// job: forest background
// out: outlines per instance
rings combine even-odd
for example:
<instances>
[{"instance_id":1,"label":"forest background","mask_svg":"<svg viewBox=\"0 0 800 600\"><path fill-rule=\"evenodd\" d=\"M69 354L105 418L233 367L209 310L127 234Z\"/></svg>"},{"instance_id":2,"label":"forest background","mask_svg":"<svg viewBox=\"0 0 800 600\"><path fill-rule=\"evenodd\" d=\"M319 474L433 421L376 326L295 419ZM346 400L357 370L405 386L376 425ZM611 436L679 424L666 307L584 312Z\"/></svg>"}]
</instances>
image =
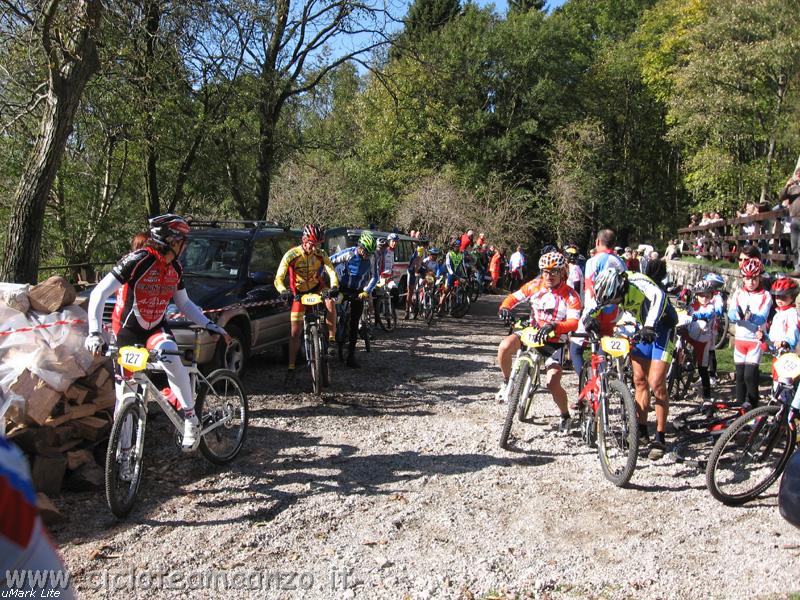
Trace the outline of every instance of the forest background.
<instances>
[{"instance_id":1,"label":"forest background","mask_svg":"<svg viewBox=\"0 0 800 600\"><path fill-rule=\"evenodd\" d=\"M310 220L323 224L423 230L439 242L469 227L486 233L491 244L537 248L545 241L589 243L598 226L614 226L622 243L664 241L688 222L688 213L715 210L729 217L747 201L774 201L796 162L799 145L800 0L568 0L558 7L536 0L512 0L502 9L454 0L414 0L410 5L377 0L0 0L0 281L35 281L41 266L115 260L128 248L132 234L144 227L146 217L166 212L213 218L273 219L294 227Z\"/></svg>"}]
</instances>

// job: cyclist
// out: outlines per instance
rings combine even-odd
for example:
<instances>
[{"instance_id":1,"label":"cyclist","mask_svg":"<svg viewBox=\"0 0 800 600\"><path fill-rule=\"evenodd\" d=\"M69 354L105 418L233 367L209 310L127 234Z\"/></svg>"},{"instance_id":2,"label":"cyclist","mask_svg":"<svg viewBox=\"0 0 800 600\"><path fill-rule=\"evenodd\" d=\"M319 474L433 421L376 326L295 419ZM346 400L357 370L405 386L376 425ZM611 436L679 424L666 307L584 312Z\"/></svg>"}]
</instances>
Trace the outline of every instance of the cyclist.
<instances>
[{"instance_id":1,"label":"cyclist","mask_svg":"<svg viewBox=\"0 0 800 600\"><path fill-rule=\"evenodd\" d=\"M416 289L419 273L422 263L425 259L427 249L429 245L429 240L425 235L418 238L419 244L412 253L409 259L409 263L407 269L407 276L406 278L407 284L404 321L410 318L412 300Z\"/></svg>"},{"instance_id":2,"label":"cyclist","mask_svg":"<svg viewBox=\"0 0 800 600\"><path fill-rule=\"evenodd\" d=\"M631 354L636 399L638 407L639 436L645 445L649 445L648 457L652 460L662 458L666 447L665 436L669 406L666 382L666 375L672 356L674 331L677 324L677 313L657 284L643 274L625 272L610 267L599 273L593 282L593 291L597 307L586 316L595 318L605 306L618 305L619 309L628 312L641 327L640 334L641 341L633 347ZM656 425L655 439L650 445L647 427L647 419L650 402L650 389L655 397ZM585 325L591 325L593 321L587 320Z\"/></svg>"},{"instance_id":3,"label":"cyclist","mask_svg":"<svg viewBox=\"0 0 800 600\"><path fill-rule=\"evenodd\" d=\"M580 318L581 306L577 293L566 284L567 262L563 255L557 252L549 252L539 259L540 276L528 282L505 298L499 309L499 317L505 320L510 317L510 312L519 302L527 302L531 305L530 324L539 328L538 339L546 344L539 350L548 358L545 363L546 373L546 384L561 415L558 431L567 435L572 427L566 393L561 384L561 361L566 334L576 329ZM505 380L497 396L499 400L507 401L508 381L512 366L512 358L522 345L518 333L512 333L503 340L498 349L498 362Z\"/></svg>"},{"instance_id":4,"label":"cyclist","mask_svg":"<svg viewBox=\"0 0 800 600\"><path fill-rule=\"evenodd\" d=\"M574 289L580 296L582 291L583 273L580 267L577 263L578 257L578 248L573 244L566 246L565 253L568 263L568 271L567 284Z\"/></svg>"},{"instance_id":5,"label":"cyclist","mask_svg":"<svg viewBox=\"0 0 800 600\"><path fill-rule=\"evenodd\" d=\"M743 287L736 290L730 297L728 303L728 316L731 323L735 324L734 355L736 390L736 399L746 411L758 404L759 365L762 352L761 341L772 305L772 300L768 291L763 288L761 277L764 267L758 258L746 258L740 262L740 272L743 278Z\"/></svg>"},{"instance_id":6,"label":"cyclist","mask_svg":"<svg viewBox=\"0 0 800 600\"><path fill-rule=\"evenodd\" d=\"M771 293L774 297L776 308L769 328L768 339L777 348L794 351L800 340L800 330L798 326L798 314L795 303L798 292L798 285L793 279L786 277L778 277L771 286Z\"/></svg>"},{"instance_id":7,"label":"cyclist","mask_svg":"<svg viewBox=\"0 0 800 600\"><path fill-rule=\"evenodd\" d=\"M712 301L716 313L718 317L715 321L716 327L713 332L715 341L717 332L722 323L721 319L725 311L725 302L723 294L725 281L722 276L716 273L707 273L703 279L710 282L713 285L714 293ZM713 342L709 351L709 379L711 387L717 385L717 364L715 348Z\"/></svg>"},{"instance_id":8,"label":"cyclist","mask_svg":"<svg viewBox=\"0 0 800 600\"><path fill-rule=\"evenodd\" d=\"M112 315L112 329L118 346L141 344L150 350L179 351L164 317L171 299L188 319L212 332L223 336L228 344L231 340L224 329L211 321L189 298L182 279L182 267L178 259L184 250L189 230L188 222L176 214L166 214L149 219L150 237L143 248L132 252L121 259L93 290L90 296L88 312L90 333L85 342L86 349L99 356L106 344L102 331L102 315L106 298L116 292L116 302ZM166 373L169 384L184 412L183 448L186 452L193 446L200 431L200 423L194 411L194 400L188 371L178 355L164 355L159 364ZM121 371L116 370L116 411L121 409L124 390ZM121 474L129 477L127 456L123 450Z\"/></svg>"},{"instance_id":9,"label":"cyclist","mask_svg":"<svg viewBox=\"0 0 800 600\"><path fill-rule=\"evenodd\" d=\"M454 239L451 243L451 249L445 257L445 266L447 273L445 280L445 290L440 299L439 306L439 312L441 313L445 303L451 292L455 280L460 277L465 278L467 277L466 267L464 263L464 255L460 250L461 243L458 239Z\"/></svg>"},{"instance_id":10,"label":"cyclist","mask_svg":"<svg viewBox=\"0 0 800 600\"><path fill-rule=\"evenodd\" d=\"M0 434L0 598L30 597L74 600L76 596L63 563L58 555L56 547L50 539L37 509L37 497L25 455L15 446ZM26 579L27 588L11 587L12 583L6 578L15 571L65 576L63 588L50 587L56 582L47 580L36 583Z\"/></svg>"},{"instance_id":11,"label":"cyclist","mask_svg":"<svg viewBox=\"0 0 800 600\"><path fill-rule=\"evenodd\" d=\"M335 298L337 293L338 279L334 268L326 253L319 247L324 239L324 231L319 225L307 224L303 227L300 245L289 249L282 258L275 276L275 287L285 301L292 297L290 317L289 363L286 378L288 384L294 376L297 354L299 350L303 333L303 321L306 308L301 301L301 295L308 293L320 293L325 297L326 317L329 344L335 342L336 320ZM327 272L330 282L330 289L321 278L323 269ZM283 282L288 274L289 288Z\"/></svg>"},{"instance_id":12,"label":"cyclist","mask_svg":"<svg viewBox=\"0 0 800 600\"><path fill-rule=\"evenodd\" d=\"M708 410L711 406L711 388L709 374L709 357L710 349L713 345L714 335L719 314L713 300L715 292L714 285L711 281L702 280L693 287L693 299L688 309L688 321L683 328L687 342L692 346L701 382L702 390L703 408Z\"/></svg>"},{"instance_id":13,"label":"cyclist","mask_svg":"<svg viewBox=\"0 0 800 600\"><path fill-rule=\"evenodd\" d=\"M363 301L369 298L378 281L378 275L374 262L371 258L376 249L376 240L370 232L364 231L360 236L357 245L340 251L330 257L336 271L342 295L351 302L348 355L346 361L347 366L351 368L359 368L360 364L356 361L354 356L358 333L359 322L363 311Z\"/></svg>"}]
</instances>

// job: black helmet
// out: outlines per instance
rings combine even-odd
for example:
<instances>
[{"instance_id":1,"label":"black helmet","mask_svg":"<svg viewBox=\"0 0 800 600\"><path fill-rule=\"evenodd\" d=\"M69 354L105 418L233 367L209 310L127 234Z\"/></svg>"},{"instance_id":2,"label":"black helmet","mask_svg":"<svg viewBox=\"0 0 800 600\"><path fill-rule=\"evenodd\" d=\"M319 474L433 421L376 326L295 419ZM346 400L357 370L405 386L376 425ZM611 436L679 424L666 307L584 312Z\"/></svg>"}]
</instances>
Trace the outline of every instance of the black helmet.
<instances>
[{"instance_id":1,"label":"black helmet","mask_svg":"<svg viewBox=\"0 0 800 600\"><path fill-rule=\"evenodd\" d=\"M188 223L180 216L173 214L166 214L149 219L149 223L151 239L160 244L167 245L176 241L181 241L186 239L190 230Z\"/></svg>"},{"instance_id":2,"label":"black helmet","mask_svg":"<svg viewBox=\"0 0 800 600\"><path fill-rule=\"evenodd\" d=\"M781 516L796 527L800 528L800 453L795 452L789 460L784 470L778 494L778 503Z\"/></svg>"}]
</instances>

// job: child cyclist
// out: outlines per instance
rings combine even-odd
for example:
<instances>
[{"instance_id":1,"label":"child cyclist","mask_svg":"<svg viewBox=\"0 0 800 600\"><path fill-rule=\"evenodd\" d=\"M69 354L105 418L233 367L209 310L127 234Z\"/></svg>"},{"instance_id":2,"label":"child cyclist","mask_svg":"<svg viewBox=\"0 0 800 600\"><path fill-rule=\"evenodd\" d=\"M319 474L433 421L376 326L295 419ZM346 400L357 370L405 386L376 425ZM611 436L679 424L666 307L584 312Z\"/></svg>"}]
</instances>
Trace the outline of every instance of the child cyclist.
<instances>
[{"instance_id":1,"label":"child cyclist","mask_svg":"<svg viewBox=\"0 0 800 600\"><path fill-rule=\"evenodd\" d=\"M761 341L773 301L768 291L763 288L761 281L763 266L758 258L747 258L740 263L740 272L743 278L743 287L737 289L729 299L728 306L728 318L735 326L734 353L736 399L746 411L758 404L759 365L762 352Z\"/></svg>"},{"instance_id":2,"label":"child cyclist","mask_svg":"<svg viewBox=\"0 0 800 600\"><path fill-rule=\"evenodd\" d=\"M771 287L771 292L774 297L776 308L768 334L769 341L778 349L793 351L800 341L800 329L798 329L798 314L795 303L798 292L798 285L792 278L782 277L775 280Z\"/></svg>"},{"instance_id":3,"label":"child cyclist","mask_svg":"<svg viewBox=\"0 0 800 600\"><path fill-rule=\"evenodd\" d=\"M714 335L718 313L713 301L715 292L713 282L702 280L693 287L694 297L688 311L689 320L685 327L686 339L693 349L701 381L702 390L703 408L708 409L711 405L711 388L709 376L709 353L714 341Z\"/></svg>"}]
</instances>

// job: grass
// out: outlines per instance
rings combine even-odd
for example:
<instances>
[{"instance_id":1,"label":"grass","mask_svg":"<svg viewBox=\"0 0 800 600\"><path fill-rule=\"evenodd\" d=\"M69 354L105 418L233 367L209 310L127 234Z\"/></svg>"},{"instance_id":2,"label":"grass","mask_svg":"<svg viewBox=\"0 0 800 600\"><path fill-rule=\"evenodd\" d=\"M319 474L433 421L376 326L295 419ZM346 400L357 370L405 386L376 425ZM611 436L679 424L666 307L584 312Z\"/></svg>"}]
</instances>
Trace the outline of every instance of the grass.
<instances>
[{"instance_id":1,"label":"grass","mask_svg":"<svg viewBox=\"0 0 800 600\"><path fill-rule=\"evenodd\" d=\"M739 264L723 260L710 260L683 255L680 261L696 264L713 268L721 268L737 270L739 269ZM793 268L774 265L770 265L765 267L767 272L782 273L792 272Z\"/></svg>"}]
</instances>

